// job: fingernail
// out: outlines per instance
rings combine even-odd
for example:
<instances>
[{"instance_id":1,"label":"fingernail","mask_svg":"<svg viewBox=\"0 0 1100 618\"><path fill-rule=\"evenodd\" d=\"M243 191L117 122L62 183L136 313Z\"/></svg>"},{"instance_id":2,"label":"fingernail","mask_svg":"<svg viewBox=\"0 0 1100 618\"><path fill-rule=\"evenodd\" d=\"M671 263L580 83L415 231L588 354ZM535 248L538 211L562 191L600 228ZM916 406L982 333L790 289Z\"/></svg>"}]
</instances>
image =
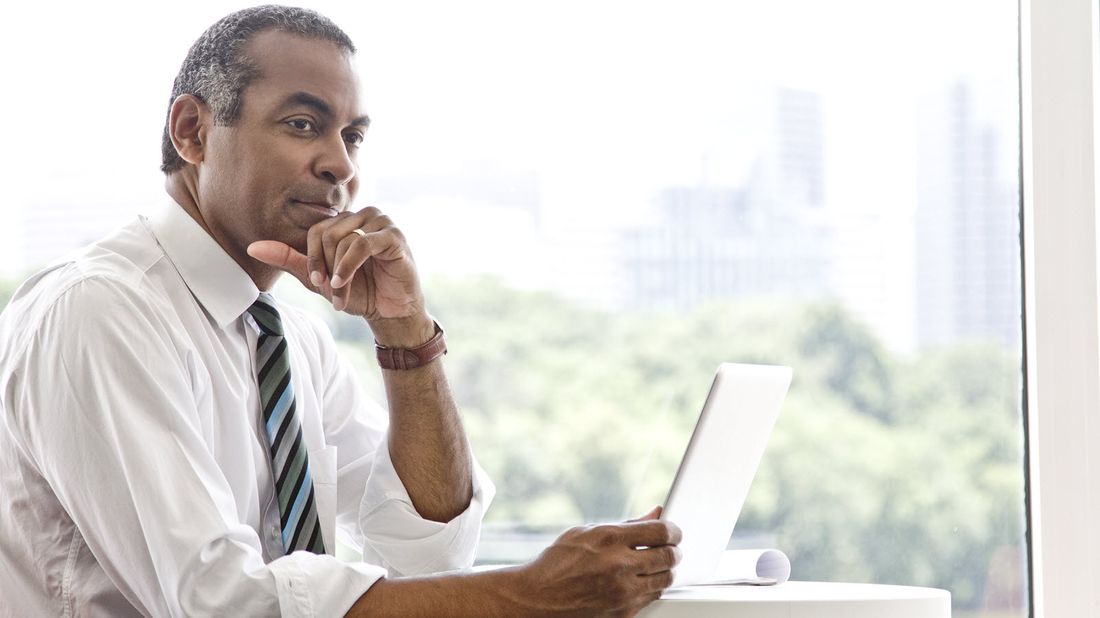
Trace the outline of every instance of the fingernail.
<instances>
[{"instance_id":1,"label":"fingernail","mask_svg":"<svg viewBox=\"0 0 1100 618\"><path fill-rule=\"evenodd\" d=\"M323 279L319 271L312 271L310 274L310 280L313 285L318 286L322 285Z\"/></svg>"},{"instance_id":2,"label":"fingernail","mask_svg":"<svg viewBox=\"0 0 1100 618\"><path fill-rule=\"evenodd\" d=\"M333 297L333 306L335 310L340 311L344 308L344 300L339 297Z\"/></svg>"},{"instance_id":3,"label":"fingernail","mask_svg":"<svg viewBox=\"0 0 1100 618\"><path fill-rule=\"evenodd\" d=\"M344 278L339 275L334 275L332 279L332 287L337 288L341 287L344 282Z\"/></svg>"}]
</instances>

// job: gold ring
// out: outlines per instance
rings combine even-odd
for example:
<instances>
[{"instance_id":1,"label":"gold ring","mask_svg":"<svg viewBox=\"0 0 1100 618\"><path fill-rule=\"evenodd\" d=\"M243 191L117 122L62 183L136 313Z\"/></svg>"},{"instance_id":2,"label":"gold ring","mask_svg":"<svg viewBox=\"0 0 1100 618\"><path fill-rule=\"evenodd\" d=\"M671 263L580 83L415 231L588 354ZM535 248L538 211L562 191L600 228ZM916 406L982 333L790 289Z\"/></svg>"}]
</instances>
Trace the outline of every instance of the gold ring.
<instances>
[{"instance_id":1,"label":"gold ring","mask_svg":"<svg viewBox=\"0 0 1100 618\"><path fill-rule=\"evenodd\" d=\"M357 229L352 230L352 233L357 234L362 237L366 237L366 233L361 229L355 228Z\"/></svg>"}]
</instances>

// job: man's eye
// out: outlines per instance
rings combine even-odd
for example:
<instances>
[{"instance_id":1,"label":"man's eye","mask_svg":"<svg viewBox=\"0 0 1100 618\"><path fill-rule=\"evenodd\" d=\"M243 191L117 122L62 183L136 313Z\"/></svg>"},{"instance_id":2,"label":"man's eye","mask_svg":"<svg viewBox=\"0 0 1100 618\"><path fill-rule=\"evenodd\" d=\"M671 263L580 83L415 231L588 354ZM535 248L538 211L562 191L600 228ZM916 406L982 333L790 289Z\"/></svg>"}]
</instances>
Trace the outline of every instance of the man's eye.
<instances>
[{"instance_id":1,"label":"man's eye","mask_svg":"<svg viewBox=\"0 0 1100 618\"><path fill-rule=\"evenodd\" d=\"M312 131L314 128L313 124L311 121L304 119L293 119L286 122L297 130L302 131Z\"/></svg>"},{"instance_id":2,"label":"man's eye","mask_svg":"<svg viewBox=\"0 0 1100 618\"><path fill-rule=\"evenodd\" d=\"M363 135L357 132L351 132L345 134L345 141L349 144L354 146L358 146L362 143L364 139Z\"/></svg>"}]
</instances>

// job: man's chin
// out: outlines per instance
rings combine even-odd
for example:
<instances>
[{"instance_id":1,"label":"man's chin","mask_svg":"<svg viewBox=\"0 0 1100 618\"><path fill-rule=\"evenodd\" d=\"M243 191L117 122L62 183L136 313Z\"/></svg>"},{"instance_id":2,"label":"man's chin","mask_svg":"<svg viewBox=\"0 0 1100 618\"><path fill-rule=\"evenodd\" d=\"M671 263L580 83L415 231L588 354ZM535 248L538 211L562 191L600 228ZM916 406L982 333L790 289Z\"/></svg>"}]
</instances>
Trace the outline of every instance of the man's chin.
<instances>
[{"instance_id":1,"label":"man's chin","mask_svg":"<svg viewBox=\"0 0 1100 618\"><path fill-rule=\"evenodd\" d=\"M308 231L314 226L332 217L317 209L298 205L292 201L285 210L285 228L279 231L281 237L277 239L304 254L306 254Z\"/></svg>"},{"instance_id":2,"label":"man's chin","mask_svg":"<svg viewBox=\"0 0 1100 618\"><path fill-rule=\"evenodd\" d=\"M307 230L295 231L295 232L282 242L284 242L298 252L304 255L308 255Z\"/></svg>"}]
</instances>

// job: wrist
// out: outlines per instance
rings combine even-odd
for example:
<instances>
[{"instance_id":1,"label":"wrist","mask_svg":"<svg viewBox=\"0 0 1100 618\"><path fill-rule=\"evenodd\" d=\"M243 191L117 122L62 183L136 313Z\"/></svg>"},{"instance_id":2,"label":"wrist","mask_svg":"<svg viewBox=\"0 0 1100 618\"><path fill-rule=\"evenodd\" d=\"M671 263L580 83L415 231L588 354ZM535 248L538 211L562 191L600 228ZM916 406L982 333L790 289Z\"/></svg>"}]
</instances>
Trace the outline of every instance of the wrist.
<instances>
[{"instance_id":1,"label":"wrist","mask_svg":"<svg viewBox=\"0 0 1100 618\"><path fill-rule=\"evenodd\" d=\"M425 313L412 316L397 318L377 319L368 323L377 344L390 348L416 348L428 342L435 334L435 321Z\"/></svg>"},{"instance_id":2,"label":"wrist","mask_svg":"<svg viewBox=\"0 0 1100 618\"><path fill-rule=\"evenodd\" d=\"M376 357L381 368L389 370L413 370L429 365L447 353L447 347L444 333L441 327L433 320L432 324L433 328L432 335L427 341L419 345L408 347L387 346L376 340L375 344ZM419 335L415 338L408 336L404 339L413 341L420 340Z\"/></svg>"},{"instance_id":3,"label":"wrist","mask_svg":"<svg viewBox=\"0 0 1100 618\"><path fill-rule=\"evenodd\" d=\"M532 603L533 596L538 594L534 586L535 582L530 573L530 563L516 566L493 570L486 573L492 577L492 589L497 598L499 607L502 611L502 615L517 615L540 616L549 614L544 607L539 607Z\"/></svg>"}]
</instances>

